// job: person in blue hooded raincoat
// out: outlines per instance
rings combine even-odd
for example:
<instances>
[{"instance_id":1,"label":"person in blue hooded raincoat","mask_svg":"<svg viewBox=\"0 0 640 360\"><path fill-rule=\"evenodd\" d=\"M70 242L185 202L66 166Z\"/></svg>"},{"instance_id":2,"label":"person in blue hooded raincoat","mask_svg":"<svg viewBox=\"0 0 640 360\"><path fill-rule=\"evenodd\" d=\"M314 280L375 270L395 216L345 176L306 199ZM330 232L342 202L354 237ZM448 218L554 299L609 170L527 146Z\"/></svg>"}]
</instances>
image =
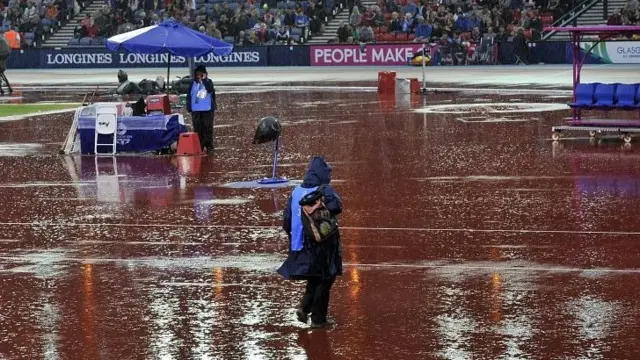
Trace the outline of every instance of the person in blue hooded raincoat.
<instances>
[{"instance_id":1,"label":"person in blue hooded raincoat","mask_svg":"<svg viewBox=\"0 0 640 360\"><path fill-rule=\"evenodd\" d=\"M331 288L337 276L342 275L342 260L339 231L321 243L314 241L312 237L305 235L303 230L302 211L299 202L304 196L318 189L322 186L321 190L325 200L325 205L332 215L336 216L342 212L342 201L334 189L329 185L331 180L331 168L322 157L314 157L303 179L303 183L293 190L283 214L283 227L289 238L289 249L288 256L278 271L286 280L307 280L306 289L301 303L296 312L298 319L306 324L311 313L311 328L322 328L331 324L327 318Z\"/></svg>"},{"instance_id":2,"label":"person in blue hooded raincoat","mask_svg":"<svg viewBox=\"0 0 640 360\"><path fill-rule=\"evenodd\" d=\"M208 153L212 153L214 148L214 114L216 110L216 97L214 85L212 81L208 76L206 68L202 65L195 67L193 81L192 79L190 90L187 94L186 99L186 110L191 113L194 130L198 133L202 150L206 150Z\"/></svg>"}]
</instances>

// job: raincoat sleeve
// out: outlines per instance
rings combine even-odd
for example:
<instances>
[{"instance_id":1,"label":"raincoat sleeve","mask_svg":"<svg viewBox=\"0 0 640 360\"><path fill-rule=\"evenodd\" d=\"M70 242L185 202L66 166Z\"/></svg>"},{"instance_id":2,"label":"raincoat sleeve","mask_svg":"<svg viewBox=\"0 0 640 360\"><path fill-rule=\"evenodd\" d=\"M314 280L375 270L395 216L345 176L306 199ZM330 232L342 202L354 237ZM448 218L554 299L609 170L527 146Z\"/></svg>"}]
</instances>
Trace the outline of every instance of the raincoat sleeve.
<instances>
[{"instance_id":1,"label":"raincoat sleeve","mask_svg":"<svg viewBox=\"0 0 640 360\"><path fill-rule=\"evenodd\" d=\"M322 188L322 193L325 198L325 205L332 215L336 216L342 213L343 209L343 205L341 199L335 190L330 186L326 186Z\"/></svg>"},{"instance_id":2,"label":"raincoat sleeve","mask_svg":"<svg viewBox=\"0 0 640 360\"><path fill-rule=\"evenodd\" d=\"M216 99L215 88L213 83L211 79L207 78L204 84L207 91L207 92L211 94L212 104L212 108L211 106L212 111L216 111L217 106L216 105Z\"/></svg>"},{"instance_id":3,"label":"raincoat sleeve","mask_svg":"<svg viewBox=\"0 0 640 360\"><path fill-rule=\"evenodd\" d=\"M185 103L187 112L191 113L192 111L191 104L192 98L191 94L191 90L193 86L193 82L191 82L189 88L189 89L186 95L186 101L185 99L186 105Z\"/></svg>"},{"instance_id":4,"label":"raincoat sleeve","mask_svg":"<svg viewBox=\"0 0 640 360\"><path fill-rule=\"evenodd\" d=\"M292 197L290 196L287 201L287 205L283 211L283 228L287 234L287 235L291 236L292 222L292 212L291 207Z\"/></svg>"}]
</instances>

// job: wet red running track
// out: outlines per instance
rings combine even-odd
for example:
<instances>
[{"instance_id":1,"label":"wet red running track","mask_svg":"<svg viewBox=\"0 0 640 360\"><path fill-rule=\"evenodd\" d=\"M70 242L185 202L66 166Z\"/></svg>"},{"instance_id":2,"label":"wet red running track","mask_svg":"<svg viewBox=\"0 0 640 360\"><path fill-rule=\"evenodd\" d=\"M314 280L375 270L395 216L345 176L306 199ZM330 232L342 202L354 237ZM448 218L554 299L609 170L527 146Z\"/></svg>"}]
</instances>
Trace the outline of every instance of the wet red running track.
<instances>
[{"instance_id":1,"label":"wet red running track","mask_svg":"<svg viewBox=\"0 0 640 360\"><path fill-rule=\"evenodd\" d=\"M386 99L367 91L276 92L221 95L216 131L219 148L213 156L192 158L118 156L115 178L111 159L100 159L98 177L93 156L62 157L55 154L71 122L67 115L0 123L0 336L0 359L587 359L640 359L640 220L640 151L637 143L626 148L618 141L589 142L585 139L551 144L550 129L570 113L550 104L563 104L569 99L555 95L486 95L465 92L428 95L424 104L419 97L409 101ZM302 284L283 282L274 272L286 255L287 242L278 229L288 189L240 189L224 186L230 182L257 179L270 173L270 147L250 145L257 118L275 114L284 121L282 175L300 180L311 155L322 154L334 165L335 186L343 198L346 210L341 220L346 270L334 288L330 311L338 326L331 331L310 331L295 321L294 308L302 292ZM425 105L453 105L417 113Z\"/></svg>"}]
</instances>

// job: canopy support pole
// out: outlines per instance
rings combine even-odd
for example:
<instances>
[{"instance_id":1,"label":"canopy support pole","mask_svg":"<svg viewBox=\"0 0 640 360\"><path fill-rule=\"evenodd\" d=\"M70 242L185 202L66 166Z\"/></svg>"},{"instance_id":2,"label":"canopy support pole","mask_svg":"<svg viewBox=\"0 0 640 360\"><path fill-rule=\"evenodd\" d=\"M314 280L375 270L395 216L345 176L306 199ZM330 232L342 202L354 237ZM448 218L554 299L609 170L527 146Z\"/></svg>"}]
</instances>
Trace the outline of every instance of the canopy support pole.
<instances>
[{"instance_id":1,"label":"canopy support pole","mask_svg":"<svg viewBox=\"0 0 640 360\"><path fill-rule=\"evenodd\" d=\"M168 57L167 65L167 78L165 82L165 91L168 91L169 87L170 79L169 75L170 76L171 58L171 54L169 53L167 53Z\"/></svg>"}]
</instances>

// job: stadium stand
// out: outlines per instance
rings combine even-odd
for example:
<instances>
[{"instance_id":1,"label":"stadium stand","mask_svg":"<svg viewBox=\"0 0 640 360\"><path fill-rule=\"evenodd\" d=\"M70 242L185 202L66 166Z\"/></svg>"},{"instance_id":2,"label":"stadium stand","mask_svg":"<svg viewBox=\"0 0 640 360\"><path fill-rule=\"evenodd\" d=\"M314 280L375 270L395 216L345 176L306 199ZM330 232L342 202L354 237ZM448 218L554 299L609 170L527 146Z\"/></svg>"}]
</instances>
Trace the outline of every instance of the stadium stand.
<instances>
[{"instance_id":1,"label":"stadium stand","mask_svg":"<svg viewBox=\"0 0 640 360\"><path fill-rule=\"evenodd\" d=\"M262 3L256 3L219 0L205 0L177 1L173 0L157 1L126 1L114 0L111 6L97 8L92 4L89 8L95 11L82 13L75 22L72 35L68 36L70 31L66 30L66 41L68 46L102 46L106 37L158 23L169 17L183 22L193 28L235 44L236 46L255 45L306 43L312 36L320 34L325 23L330 20L338 7L334 0L304 1L299 2L270 0Z\"/></svg>"},{"instance_id":2,"label":"stadium stand","mask_svg":"<svg viewBox=\"0 0 640 360\"><path fill-rule=\"evenodd\" d=\"M555 13L554 17L556 20L553 25L558 27L565 26L572 26L576 25L581 26L610 24L607 19L617 11L621 11L627 7L627 3L632 3L638 0L595 0L573 1L577 5L571 9L572 1L561 1L553 0L565 6L565 10L560 12ZM565 41L569 40L569 33L548 32L543 34L542 39L544 40ZM623 20L620 18L621 26ZM634 24L632 20L629 24Z\"/></svg>"},{"instance_id":3,"label":"stadium stand","mask_svg":"<svg viewBox=\"0 0 640 360\"><path fill-rule=\"evenodd\" d=\"M156 23L168 18L179 20L196 29L240 46L250 45L322 43L363 43L420 42L437 43L450 54L452 63L466 63L474 57L475 48L486 49L494 42L509 41L519 44L541 39L544 27L554 24L554 19L566 19L578 9L583 9L581 15L587 22L594 11L599 14L602 23L616 24L637 23L640 16L637 0L608 0L608 7L602 5L602 0L571 1L549 0L493 0L470 2L419 0L329 0L286 1L270 0L259 2L240 0L116 0L79 3L73 0L42 0L40 7L33 1L10 0L3 12L2 30L13 28L21 33L22 46L39 46L44 42L44 47L90 46L101 47L106 37ZM611 15L604 18L602 11ZM570 7L577 3L576 9Z\"/></svg>"},{"instance_id":4,"label":"stadium stand","mask_svg":"<svg viewBox=\"0 0 640 360\"><path fill-rule=\"evenodd\" d=\"M0 30L10 43L17 41L20 47L24 47L39 46L61 27L68 22L80 6L79 2L72 0L40 0L34 1L14 0L0 2L0 16L2 23Z\"/></svg>"}]
</instances>

